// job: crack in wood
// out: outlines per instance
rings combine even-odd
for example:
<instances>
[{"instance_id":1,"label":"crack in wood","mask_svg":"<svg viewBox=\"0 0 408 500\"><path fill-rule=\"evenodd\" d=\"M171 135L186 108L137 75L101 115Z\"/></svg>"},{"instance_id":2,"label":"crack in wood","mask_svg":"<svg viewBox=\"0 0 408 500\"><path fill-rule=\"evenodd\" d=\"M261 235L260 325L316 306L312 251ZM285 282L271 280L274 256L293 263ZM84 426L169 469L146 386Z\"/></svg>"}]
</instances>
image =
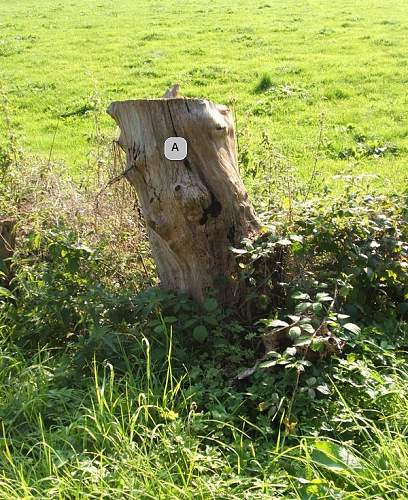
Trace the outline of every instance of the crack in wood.
<instances>
[{"instance_id":1,"label":"crack in wood","mask_svg":"<svg viewBox=\"0 0 408 500\"><path fill-rule=\"evenodd\" d=\"M170 106L170 104L167 100L167 106L170 118L170 119L172 126L175 138L176 137L178 137L175 127L171 111Z\"/></svg>"},{"instance_id":2,"label":"crack in wood","mask_svg":"<svg viewBox=\"0 0 408 500\"><path fill-rule=\"evenodd\" d=\"M235 233L236 231L235 226L236 225L232 224L229 229L227 233L227 237L232 246L233 245L235 244Z\"/></svg>"}]
</instances>

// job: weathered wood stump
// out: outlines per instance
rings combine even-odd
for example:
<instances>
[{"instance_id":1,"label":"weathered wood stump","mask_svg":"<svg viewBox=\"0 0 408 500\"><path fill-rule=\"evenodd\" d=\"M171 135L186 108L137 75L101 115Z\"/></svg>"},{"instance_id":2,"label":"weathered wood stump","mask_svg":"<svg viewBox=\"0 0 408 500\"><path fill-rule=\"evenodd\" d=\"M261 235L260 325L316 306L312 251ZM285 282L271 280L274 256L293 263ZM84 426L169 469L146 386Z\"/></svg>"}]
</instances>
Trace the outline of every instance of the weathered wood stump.
<instances>
[{"instance_id":1,"label":"weathered wood stump","mask_svg":"<svg viewBox=\"0 0 408 500\"><path fill-rule=\"evenodd\" d=\"M259 224L238 171L233 115L227 107L215 104L207 100L172 97L159 99L112 102L107 111L120 127L119 145L126 153L127 165L125 176L136 189L146 224L153 254L162 286L167 289L186 292L200 302L208 292L215 291L222 304L233 304L240 288L236 276L236 260L229 247L239 245L242 239L257 234ZM168 160L164 154L164 143L168 137L183 137L187 142L188 150L185 160Z\"/></svg>"}]
</instances>

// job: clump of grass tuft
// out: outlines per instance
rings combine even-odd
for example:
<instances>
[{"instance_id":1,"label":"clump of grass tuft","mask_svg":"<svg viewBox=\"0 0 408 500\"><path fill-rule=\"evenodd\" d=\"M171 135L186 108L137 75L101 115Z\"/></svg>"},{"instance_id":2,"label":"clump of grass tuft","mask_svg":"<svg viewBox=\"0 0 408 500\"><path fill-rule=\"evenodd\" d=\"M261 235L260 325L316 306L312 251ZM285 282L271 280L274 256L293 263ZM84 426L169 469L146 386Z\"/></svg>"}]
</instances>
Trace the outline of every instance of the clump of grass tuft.
<instances>
[{"instance_id":1,"label":"clump of grass tuft","mask_svg":"<svg viewBox=\"0 0 408 500\"><path fill-rule=\"evenodd\" d=\"M269 74L265 73L261 77L258 83L255 88L255 93L261 93L266 91L273 87L273 83L271 78Z\"/></svg>"}]
</instances>

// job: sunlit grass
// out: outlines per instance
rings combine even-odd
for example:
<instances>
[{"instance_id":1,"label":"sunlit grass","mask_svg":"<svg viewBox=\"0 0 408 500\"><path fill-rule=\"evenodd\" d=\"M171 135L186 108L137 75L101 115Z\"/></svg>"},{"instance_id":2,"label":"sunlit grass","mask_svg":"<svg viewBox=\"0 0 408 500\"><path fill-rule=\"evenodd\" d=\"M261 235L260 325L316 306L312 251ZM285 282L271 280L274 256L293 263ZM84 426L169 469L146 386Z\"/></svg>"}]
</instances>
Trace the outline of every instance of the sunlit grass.
<instances>
[{"instance_id":1,"label":"sunlit grass","mask_svg":"<svg viewBox=\"0 0 408 500\"><path fill-rule=\"evenodd\" d=\"M403 498L407 496L408 445L406 440L408 409L406 395L407 372L396 370L393 376L395 399L389 414L379 414L375 420L360 416L343 399L355 440L313 436L300 437L299 444L285 444L285 440L269 441L248 422L242 428L212 419L198 410L184 375L177 379L172 373L171 348L164 367L152 366L147 339L143 340L145 360L139 370L118 374L108 362L103 366L93 363L92 373L77 381L77 388L68 388L58 382L58 370L66 353L44 349L31 357L24 357L8 339L2 339L0 383L2 416L0 462L0 498L138 498L229 498L363 498Z\"/></svg>"},{"instance_id":2,"label":"sunlit grass","mask_svg":"<svg viewBox=\"0 0 408 500\"><path fill-rule=\"evenodd\" d=\"M185 95L206 97L225 103L234 102L239 135L252 153L259 146L262 132L268 130L275 145L306 179L313 167L320 122L324 121L324 143L320 150L319 169L327 180L337 173L373 173L388 180L394 189L401 189L406 179L406 159L407 143L405 87L407 40L405 36L408 14L403 1L365 2L358 4L352 1L271 2L257 3L247 0L232 3L221 0L209 3L198 0L177 4L173 2L123 1L114 5L106 0L90 1L78 0L58 5L46 0L24 0L2 4L0 23L0 77L4 91L9 96L13 122L27 149L48 157L51 150L54 158L62 158L73 172L86 174L90 138L93 133L95 95L99 95L102 113L99 119L102 131L112 138L115 126L103 112L109 101L138 97L159 97L170 84L179 82ZM381 147L389 143L395 146L395 154L388 152L378 158L372 155L342 159L343 150L358 147L358 137L363 136ZM354 127L352 134L346 129L350 125Z\"/></svg>"}]
</instances>

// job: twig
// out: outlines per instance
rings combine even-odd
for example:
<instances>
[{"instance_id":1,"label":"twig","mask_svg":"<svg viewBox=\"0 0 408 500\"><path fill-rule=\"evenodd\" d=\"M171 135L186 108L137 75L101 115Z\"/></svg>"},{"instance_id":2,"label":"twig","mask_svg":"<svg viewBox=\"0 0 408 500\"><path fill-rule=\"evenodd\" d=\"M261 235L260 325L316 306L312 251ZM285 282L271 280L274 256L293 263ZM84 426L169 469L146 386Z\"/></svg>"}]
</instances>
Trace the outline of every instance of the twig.
<instances>
[{"instance_id":1,"label":"twig","mask_svg":"<svg viewBox=\"0 0 408 500\"><path fill-rule=\"evenodd\" d=\"M48 169L50 166L52 154L54 148L55 140L59 125L60 121L60 117L59 115L58 119L54 132L51 146L48 159Z\"/></svg>"},{"instance_id":2,"label":"twig","mask_svg":"<svg viewBox=\"0 0 408 500\"><path fill-rule=\"evenodd\" d=\"M124 177L126 176L128 172L134 168L135 168L135 162L134 162L122 172L118 175L108 181L106 185L102 187L95 197L96 207L98 207L98 201L99 197L102 193L103 192L112 185L119 181ZM118 151L117 146L117 141L113 141L114 151L114 161L116 164L116 156ZM136 154L136 159L139 152L139 150Z\"/></svg>"}]
</instances>

